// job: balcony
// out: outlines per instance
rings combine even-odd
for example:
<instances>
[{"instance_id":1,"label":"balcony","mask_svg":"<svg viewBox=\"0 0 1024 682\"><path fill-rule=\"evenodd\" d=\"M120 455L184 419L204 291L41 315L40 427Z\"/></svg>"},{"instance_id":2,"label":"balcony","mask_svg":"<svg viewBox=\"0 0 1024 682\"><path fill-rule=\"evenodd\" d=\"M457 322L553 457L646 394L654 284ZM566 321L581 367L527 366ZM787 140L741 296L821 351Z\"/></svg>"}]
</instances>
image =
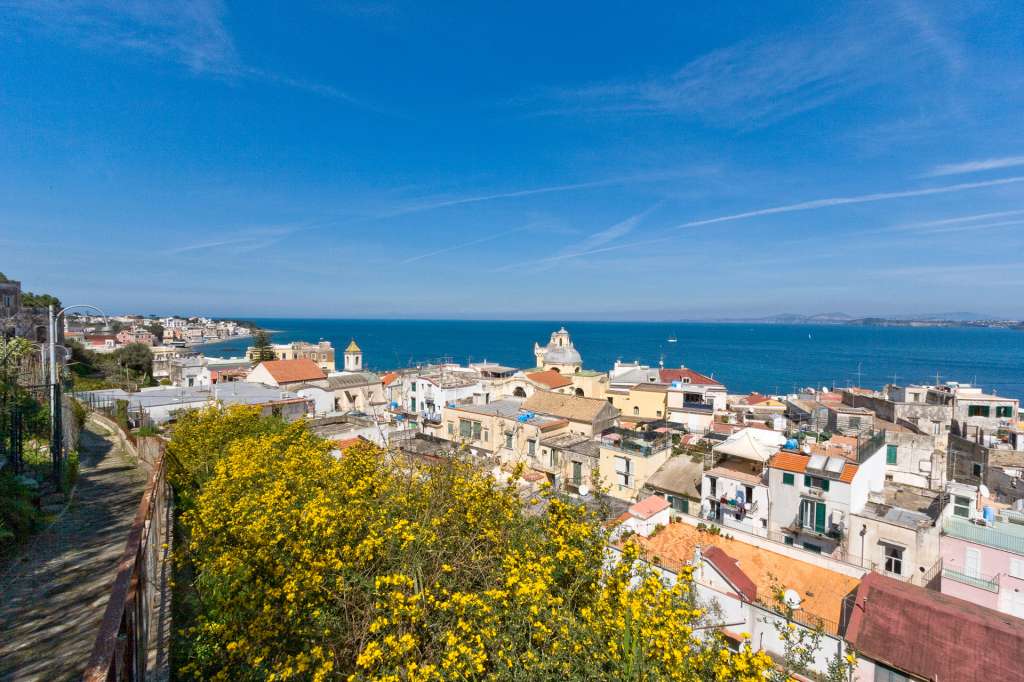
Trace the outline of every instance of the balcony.
<instances>
[{"instance_id":1,"label":"balcony","mask_svg":"<svg viewBox=\"0 0 1024 682\"><path fill-rule=\"evenodd\" d=\"M989 578L978 576L972 576L950 568L942 568L942 575L943 579L947 579L969 585L973 587L995 593L999 593L999 584L996 576Z\"/></svg>"}]
</instances>

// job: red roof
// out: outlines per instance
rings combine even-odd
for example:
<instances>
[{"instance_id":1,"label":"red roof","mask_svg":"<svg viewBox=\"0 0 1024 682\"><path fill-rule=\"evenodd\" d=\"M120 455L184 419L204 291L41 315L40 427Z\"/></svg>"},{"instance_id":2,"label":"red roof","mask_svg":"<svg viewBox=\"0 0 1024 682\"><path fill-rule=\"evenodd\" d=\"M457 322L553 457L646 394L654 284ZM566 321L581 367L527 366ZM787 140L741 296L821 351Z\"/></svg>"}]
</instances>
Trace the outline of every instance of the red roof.
<instances>
[{"instance_id":1,"label":"red roof","mask_svg":"<svg viewBox=\"0 0 1024 682\"><path fill-rule=\"evenodd\" d=\"M751 578L745 574L739 566L738 561L727 554L717 546L709 546L703 553L703 558L714 565L720 574L735 588L737 592L745 601L754 602L757 598L757 586Z\"/></svg>"},{"instance_id":2,"label":"red roof","mask_svg":"<svg viewBox=\"0 0 1024 682\"><path fill-rule=\"evenodd\" d=\"M801 474L805 473L810 457L802 453L783 450L774 455L769 462L769 467L793 473L797 473ZM851 483L858 469L858 465L852 463L848 461L844 463L845 464L838 480L845 483Z\"/></svg>"},{"instance_id":3,"label":"red roof","mask_svg":"<svg viewBox=\"0 0 1024 682\"><path fill-rule=\"evenodd\" d=\"M755 405L767 401L772 399L767 396L762 395L755 392L744 398L742 402L748 405Z\"/></svg>"},{"instance_id":4,"label":"red roof","mask_svg":"<svg viewBox=\"0 0 1024 682\"><path fill-rule=\"evenodd\" d=\"M669 383L676 381L685 382L690 384L709 385L721 385L717 381L705 375L699 373L687 368L674 368L664 369L659 369L659 378L662 383Z\"/></svg>"},{"instance_id":5,"label":"red roof","mask_svg":"<svg viewBox=\"0 0 1024 682\"><path fill-rule=\"evenodd\" d=\"M628 511L633 516L645 520L668 508L670 505L666 498L657 495L653 495L631 506Z\"/></svg>"},{"instance_id":6,"label":"red roof","mask_svg":"<svg viewBox=\"0 0 1024 682\"><path fill-rule=\"evenodd\" d=\"M863 579L857 591L845 637L862 656L928 680L972 682L1019 679L1021 674L1020 652L1024 651L1024 620L944 594L870 572Z\"/></svg>"},{"instance_id":7,"label":"red roof","mask_svg":"<svg viewBox=\"0 0 1024 682\"><path fill-rule=\"evenodd\" d=\"M364 443L370 443L371 441L361 436L351 438L343 439L336 442L338 450L343 451L357 444Z\"/></svg>"},{"instance_id":8,"label":"red roof","mask_svg":"<svg viewBox=\"0 0 1024 682\"><path fill-rule=\"evenodd\" d=\"M265 368L278 383L290 383L325 379L326 375L316 363L307 358L288 360L276 360L264 361L259 365Z\"/></svg>"},{"instance_id":9,"label":"red roof","mask_svg":"<svg viewBox=\"0 0 1024 682\"><path fill-rule=\"evenodd\" d=\"M525 376L532 381L546 386L550 389L555 389L567 386L573 384L572 380L562 375L558 372L554 370L548 370L540 372L528 373Z\"/></svg>"},{"instance_id":10,"label":"red roof","mask_svg":"<svg viewBox=\"0 0 1024 682\"><path fill-rule=\"evenodd\" d=\"M395 379L399 378L400 375L396 372L389 372L384 374L382 378L382 385L387 386L391 384Z\"/></svg>"}]
</instances>

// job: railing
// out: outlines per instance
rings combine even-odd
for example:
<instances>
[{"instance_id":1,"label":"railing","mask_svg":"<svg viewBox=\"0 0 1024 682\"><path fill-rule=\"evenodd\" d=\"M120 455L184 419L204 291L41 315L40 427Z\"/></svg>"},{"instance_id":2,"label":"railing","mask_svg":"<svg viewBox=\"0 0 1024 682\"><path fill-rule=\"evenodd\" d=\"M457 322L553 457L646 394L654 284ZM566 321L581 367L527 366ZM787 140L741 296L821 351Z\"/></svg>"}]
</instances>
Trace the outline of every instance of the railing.
<instances>
[{"instance_id":1,"label":"railing","mask_svg":"<svg viewBox=\"0 0 1024 682\"><path fill-rule=\"evenodd\" d=\"M984 578L980 576L972 576L950 568L942 568L942 577L994 593L999 593L999 585L997 575L990 578Z\"/></svg>"},{"instance_id":2,"label":"railing","mask_svg":"<svg viewBox=\"0 0 1024 682\"><path fill-rule=\"evenodd\" d=\"M109 599L89 661L82 679L87 682L145 680L151 657L155 655L159 628L152 627L157 620L163 591L168 583L163 574L169 564L164 555L170 528L170 490L166 478L165 458L162 443L153 470L144 492L113 582Z\"/></svg>"},{"instance_id":3,"label":"railing","mask_svg":"<svg viewBox=\"0 0 1024 682\"><path fill-rule=\"evenodd\" d=\"M966 520L951 517L944 520L942 532L946 535L970 542L983 545L1018 554L1024 554L1024 534L1019 534L1001 529L997 526L993 527L984 525L979 525ZM1008 530L1013 527L1008 528L1004 526Z\"/></svg>"},{"instance_id":4,"label":"railing","mask_svg":"<svg viewBox=\"0 0 1024 682\"><path fill-rule=\"evenodd\" d=\"M880 449L885 442L886 436L886 431L882 429L874 432L870 437L864 439L858 438L857 453L857 459L858 463L862 463L869 457Z\"/></svg>"}]
</instances>

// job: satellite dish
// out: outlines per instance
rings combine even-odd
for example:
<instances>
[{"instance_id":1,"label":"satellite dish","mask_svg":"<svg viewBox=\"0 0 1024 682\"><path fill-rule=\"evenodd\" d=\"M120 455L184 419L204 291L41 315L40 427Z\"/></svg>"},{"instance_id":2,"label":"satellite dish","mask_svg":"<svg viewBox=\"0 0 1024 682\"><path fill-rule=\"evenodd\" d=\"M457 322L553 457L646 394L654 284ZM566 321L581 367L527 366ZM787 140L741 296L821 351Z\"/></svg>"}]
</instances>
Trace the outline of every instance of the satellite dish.
<instances>
[{"instance_id":1,"label":"satellite dish","mask_svg":"<svg viewBox=\"0 0 1024 682\"><path fill-rule=\"evenodd\" d=\"M579 486L578 491L580 496L584 497L588 495L590 491L589 492L589 488L586 484L582 484L584 485Z\"/></svg>"},{"instance_id":2,"label":"satellite dish","mask_svg":"<svg viewBox=\"0 0 1024 682\"><path fill-rule=\"evenodd\" d=\"M800 607L802 600L798 592L791 588L789 588L784 591L783 598L784 603L791 609L796 609Z\"/></svg>"},{"instance_id":3,"label":"satellite dish","mask_svg":"<svg viewBox=\"0 0 1024 682\"><path fill-rule=\"evenodd\" d=\"M979 485L979 492L981 496L986 498L990 496L990 491L986 485L982 484L983 485Z\"/></svg>"}]
</instances>

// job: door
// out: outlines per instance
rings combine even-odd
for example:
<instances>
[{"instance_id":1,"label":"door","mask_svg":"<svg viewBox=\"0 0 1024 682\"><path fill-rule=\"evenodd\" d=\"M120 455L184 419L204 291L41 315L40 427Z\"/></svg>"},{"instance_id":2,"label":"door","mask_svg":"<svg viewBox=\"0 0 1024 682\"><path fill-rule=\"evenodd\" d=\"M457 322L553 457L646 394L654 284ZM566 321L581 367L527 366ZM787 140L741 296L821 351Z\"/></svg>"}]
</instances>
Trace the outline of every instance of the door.
<instances>
[{"instance_id":1,"label":"door","mask_svg":"<svg viewBox=\"0 0 1024 682\"><path fill-rule=\"evenodd\" d=\"M582 463L573 461L572 466L572 481L577 485L582 484Z\"/></svg>"},{"instance_id":2,"label":"door","mask_svg":"<svg viewBox=\"0 0 1024 682\"><path fill-rule=\"evenodd\" d=\"M815 514L815 531L822 534L825 533L826 527L826 506L820 503L816 505Z\"/></svg>"},{"instance_id":3,"label":"door","mask_svg":"<svg viewBox=\"0 0 1024 682\"><path fill-rule=\"evenodd\" d=\"M969 576L974 577L980 577L981 567L981 562L980 551L977 549L967 548L965 552L965 568L964 573Z\"/></svg>"}]
</instances>

